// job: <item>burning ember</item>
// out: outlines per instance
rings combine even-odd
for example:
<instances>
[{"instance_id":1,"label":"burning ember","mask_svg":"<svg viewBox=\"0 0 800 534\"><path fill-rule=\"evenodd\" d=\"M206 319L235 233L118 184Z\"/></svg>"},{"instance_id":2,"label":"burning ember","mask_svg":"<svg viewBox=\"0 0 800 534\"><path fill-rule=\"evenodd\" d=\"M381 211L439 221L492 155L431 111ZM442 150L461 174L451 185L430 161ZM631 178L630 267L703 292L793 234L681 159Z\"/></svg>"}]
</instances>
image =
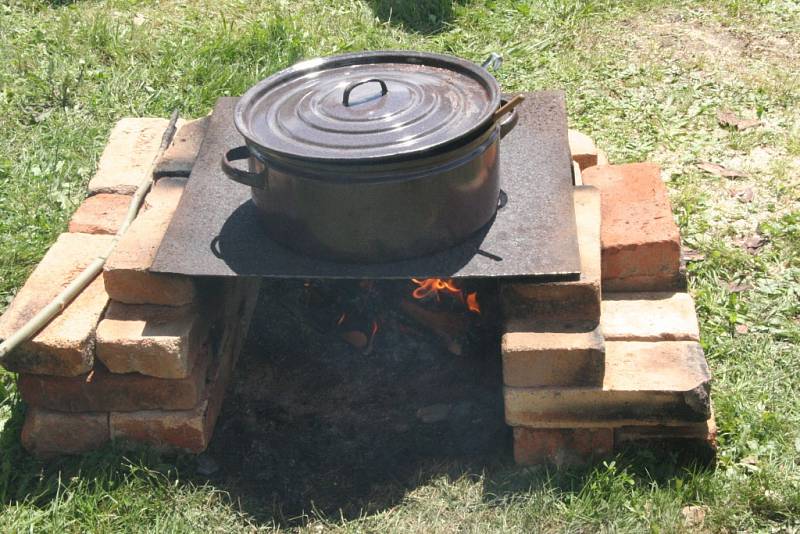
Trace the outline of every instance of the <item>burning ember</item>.
<instances>
[{"instance_id":1,"label":"burning ember","mask_svg":"<svg viewBox=\"0 0 800 534\"><path fill-rule=\"evenodd\" d=\"M472 292L465 295L462 289L459 288L452 279L429 278L424 280L416 279L412 279L412 282L418 286L412 292L413 299L422 300L427 300L435 297L436 303L441 301L441 294L449 295L455 298L465 305L470 312L480 314L480 307L477 298L477 292Z\"/></svg>"}]
</instances>

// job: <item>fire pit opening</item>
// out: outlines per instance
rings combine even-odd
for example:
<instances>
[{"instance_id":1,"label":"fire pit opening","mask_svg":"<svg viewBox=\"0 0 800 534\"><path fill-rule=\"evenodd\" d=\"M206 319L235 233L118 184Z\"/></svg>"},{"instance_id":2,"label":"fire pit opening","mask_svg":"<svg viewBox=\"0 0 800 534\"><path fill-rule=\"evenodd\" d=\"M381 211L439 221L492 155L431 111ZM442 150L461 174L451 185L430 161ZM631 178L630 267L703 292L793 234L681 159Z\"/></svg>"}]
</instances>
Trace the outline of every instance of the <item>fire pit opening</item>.
<instances>
[{"instance_id":1,"label":"fire pit opening","mask_svg":"<svg viewBox=\"0 0 800 534\"><path fill-rule=\"evenodd\" d=\"M354 510L376 499L376 488L400 481L412 486L421 469L442 463L464 462L481 466L498 461L498 451L510 450L510 432L503 419L499 297L495 280L264 280L250 331L222 410L209 454L221 466L219 477L230 483L232 492L267 499L280 494L285 513L307 509L309 503L332 510L352 505ZM338 498L347 493L346 503Z\"/></svg>"}]
</instances>

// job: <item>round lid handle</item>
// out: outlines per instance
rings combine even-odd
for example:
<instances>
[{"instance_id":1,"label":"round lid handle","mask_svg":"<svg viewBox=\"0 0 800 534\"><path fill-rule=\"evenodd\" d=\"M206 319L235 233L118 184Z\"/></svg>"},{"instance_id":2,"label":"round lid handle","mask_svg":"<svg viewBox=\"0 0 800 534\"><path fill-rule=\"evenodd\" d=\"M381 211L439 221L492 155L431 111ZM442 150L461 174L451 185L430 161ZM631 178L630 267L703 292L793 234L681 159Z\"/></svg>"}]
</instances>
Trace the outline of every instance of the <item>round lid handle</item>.
<instances>
[{"instance_id":1,"label":"round lid handle","mask_svg":"<svg viewBox=\"0 0 800 534\"><path fill-rule=\"evenodd\" d=\"M361 85L373 82L380 84L381 90L381 96L388 94L388 89L386 83L382 80L378 78L369 78L367 79L363 79L352 83L344 89L342 103L345 106L350 106L350 94L352 90Z\"/></svg>"}]
</instances>

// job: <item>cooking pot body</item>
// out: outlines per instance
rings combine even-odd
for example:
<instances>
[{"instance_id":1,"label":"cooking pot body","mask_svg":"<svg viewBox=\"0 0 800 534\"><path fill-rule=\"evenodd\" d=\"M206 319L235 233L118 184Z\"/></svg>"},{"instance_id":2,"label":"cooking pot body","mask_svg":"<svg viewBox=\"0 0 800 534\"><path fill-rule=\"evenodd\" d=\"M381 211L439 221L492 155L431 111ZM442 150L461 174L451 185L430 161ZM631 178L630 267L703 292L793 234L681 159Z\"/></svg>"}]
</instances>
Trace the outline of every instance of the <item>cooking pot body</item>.
<instances>
[{"instance_id":1,"label":"cooking pot body","mask_svg":"<svg viewBox=\"0 0 800 534\"><path fill-rule=\"evenodd\" d=\"M272 239L300 253L343 262L375 263L393 261L429 254L458 244L490 222L496 211L500 192L499 177L499 143L502 127L494 124L476 139L464 145L422 159L372 165L332 165L272 156L256 146L248 146L250 175L263 177L263 183L252 188L252 197L264 220L264 229Z\"/></svg>"}]
</instances>

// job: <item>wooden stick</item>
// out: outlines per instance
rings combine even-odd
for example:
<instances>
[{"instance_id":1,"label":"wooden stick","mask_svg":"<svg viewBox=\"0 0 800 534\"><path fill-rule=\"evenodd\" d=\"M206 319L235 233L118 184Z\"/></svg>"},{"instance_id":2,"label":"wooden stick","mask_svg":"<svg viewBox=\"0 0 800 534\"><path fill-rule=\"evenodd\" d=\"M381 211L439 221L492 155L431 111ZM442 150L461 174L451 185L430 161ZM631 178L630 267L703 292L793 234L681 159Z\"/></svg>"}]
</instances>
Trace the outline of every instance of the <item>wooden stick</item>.
<instances>
[{"instance_id":1,"label":"wooden stick","mask_svg":"<svg viewBox=\"0 0 800 534\"><path fill-rule=\"evenodd\" d=\"M21 344L35 336L53 320L76 297L100 274L107 260L119 241L135 218L141 206L146 195L151 188L153 171L157 162L171 142L176 131L176 126L179 111L175 110L163 135L158 151L142 181L138 186L129 206L126 217L105 252L94 260L63 290L56 296L54 300L35 315L18 330L0 344L0 364L4 363L8 355Z\"/></svg>"},{"instance_id":2,"label":"wooden stick","mask_svg":"<svg viewBox=\"0 0 800 534\"><path fill-rule=\"evenodd\" d=\"M503 115L511 111L517 106L524 101L524 95L516 95L510 100L499 108L497 110L493 115L493 122L497 122Z\"/></svg>"}]
</instances>

